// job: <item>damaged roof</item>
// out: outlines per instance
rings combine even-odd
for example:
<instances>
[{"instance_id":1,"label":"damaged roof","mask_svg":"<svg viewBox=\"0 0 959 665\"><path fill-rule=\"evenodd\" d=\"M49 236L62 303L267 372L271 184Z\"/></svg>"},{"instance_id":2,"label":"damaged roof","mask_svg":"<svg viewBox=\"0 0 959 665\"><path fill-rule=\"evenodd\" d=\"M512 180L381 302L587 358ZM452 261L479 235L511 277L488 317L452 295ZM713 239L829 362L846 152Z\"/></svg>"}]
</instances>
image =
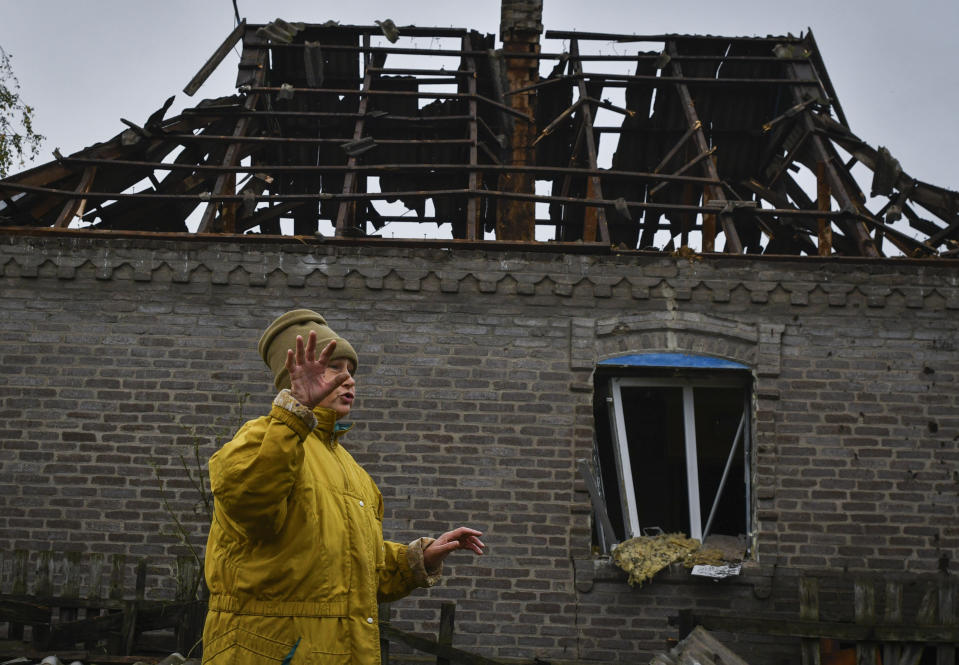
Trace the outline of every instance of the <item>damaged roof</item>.
<instances>
[{"instance_id":1,"label":"damaged roof","mask_svg":"<svg viewBox=\"0 0 959 665\"><path fill-rule=\"evenodd\" d=\"M959 193L913 179L886 149L868 144L850 129L811 32L798 36L629 35L552 31L529 25L497 46L494 36L464 29L398 26L387 20L371 26L277 22L263 25L238 24L184 90L190 96L238 44L240 52L235 93L202 102L166 119L173 97L143 122L122 121L127 128L111 139L0 181L0 226L186 234L244 234L352 237L446 237L452 240L593 243L625 249L823 256L955 258L959 253ZM430 38L430 48L413 48L409 39Z\"/></svg>"}]
</instances>

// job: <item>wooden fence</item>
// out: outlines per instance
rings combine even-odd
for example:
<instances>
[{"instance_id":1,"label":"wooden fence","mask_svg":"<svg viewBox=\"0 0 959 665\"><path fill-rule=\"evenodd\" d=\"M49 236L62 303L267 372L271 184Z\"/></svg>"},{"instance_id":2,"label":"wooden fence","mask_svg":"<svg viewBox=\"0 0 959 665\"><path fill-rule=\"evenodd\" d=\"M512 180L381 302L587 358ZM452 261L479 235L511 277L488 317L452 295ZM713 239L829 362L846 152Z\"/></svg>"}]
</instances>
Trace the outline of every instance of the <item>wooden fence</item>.
<instances>
[{"instance_id":1,"label":"wooden fence","mask_svg":"<svg viewBox=\"0 0 959 665\"><path fill-rule=\"evenodd\" d=\"M2 651L15 656L25 649L38 653L51 652L126 655L137 653L190 653L199 642L206 609L200 566L192 556L179 557L175 565L176 589L173 600L156 600L157 591L147 588L148 559L132 559L122 555L106 556L73 552L59 553L47 551L32 554L22 549L4 554L0 562L0 624L7 624L6 641L1 644Z\"/></svg>"},{"instance_id":2,"label":"wooden fence","mask_svg":"<svg viewBox=\"0 0 959 665\"><path fill-rule=\"evenodd\" d=\"M678 618L681 639L698 624L708 630L799 638L803 665L827 665L853 661L858 665L919 665L920 661L940 665L956 665L956 648L959 644L959 624L956 620L956 602L957 584L955 578L947 577L921 582L920 601L912 604L910 617L905 616L904 583L901 579L860 578L845 582L847 595L852 598L853 610L850 620L824 620L821 615L821 578L803 576L798 583L798 617L784 619L738 614L723 615L683 610ZM877 610L877 598L880 594L884 599L883 612ZM836 607L830 606L830 612L835 613Z\"/></svg>"},{"instance_id":3,"label":"wooden fence","mask_svg":"<svg viewBox=\"0 0 959 665\"><path fill-rule=\"evenodd\" d=\"M0 642L0 657L29 655L42 656L56 651L62 660L86 660L94 655L99 662L133 662L132 655L167 655L175 651L185 655L198 656L207 606L201 568L192 556L183 556L176 561L176 596L171 600L151 600L158 592L147 588L148 559L144 558L133 560L122 555L109 557L76 553L30 552L17 550L0 557L0 632L6 623L8 637ZM455 603L442 603L439 633L435 640L403 631L390 625L390 605L380 605L380 623L382 664L389 664L390 642L404 644L413 649L436 657L436 665L502 665L497 661L453 647Z\"/></svg>"}]
</instances>

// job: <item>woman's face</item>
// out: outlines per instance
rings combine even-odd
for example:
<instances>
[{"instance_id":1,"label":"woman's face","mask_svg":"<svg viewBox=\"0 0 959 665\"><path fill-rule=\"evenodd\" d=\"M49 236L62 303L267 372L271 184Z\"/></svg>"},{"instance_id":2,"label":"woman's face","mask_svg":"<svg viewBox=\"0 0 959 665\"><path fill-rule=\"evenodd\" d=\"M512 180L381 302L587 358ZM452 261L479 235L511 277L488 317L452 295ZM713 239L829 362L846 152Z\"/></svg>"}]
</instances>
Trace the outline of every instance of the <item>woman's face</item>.
<instances>
[{"instance_id":1,"label":"woman's face","mask_svg":"<svg viewBox=\"0 0 959 665\"><path fill-rule=\"evenodd\" d=\"M330 360L326 370L326 379L330 380L340 372L347 371L350 376L317 405L331 409L336 413L336 420L341 419L349 414L355 397L356 383L354 376L355 368L352 362L346 358Z\"/></svg>"}]
</instances>

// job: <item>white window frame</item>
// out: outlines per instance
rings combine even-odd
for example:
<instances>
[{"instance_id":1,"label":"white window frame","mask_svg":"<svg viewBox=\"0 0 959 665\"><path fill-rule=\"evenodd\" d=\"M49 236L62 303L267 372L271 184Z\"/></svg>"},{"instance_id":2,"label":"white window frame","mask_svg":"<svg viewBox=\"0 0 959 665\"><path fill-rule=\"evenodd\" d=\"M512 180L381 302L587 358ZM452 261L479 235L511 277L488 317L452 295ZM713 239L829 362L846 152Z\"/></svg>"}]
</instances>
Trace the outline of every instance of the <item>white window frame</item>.
<instances>
[{"instance_id":1,"label":"white window frame","mask_svg":"<svg viewBox=\"0 0 959 665\"><path fill-rule=\"evenodd\" d=\"M746 496L746 525L749 530L750 485L749 480L750 471L749 458L750 444L748 418L751 400L748 389L749 383L740 376L724 376L719 372L708 377L657 378L653 377L611 377L610 382L613 415L612 422L612 432L627 538L643 535L639 522L629 449L626 432L622 393L622 387L681 387L683 392L683 406L686 472L688 491L687 498L690 526L690 537L702 541L704 533L708 536L712 520L740 442L743 441ZM711 388L732 387L744 391L743 410L722 478L712 505L707 524L703 526L700 505L698 459L695 424L694 388Z\"/></svg>"}]
</instances>

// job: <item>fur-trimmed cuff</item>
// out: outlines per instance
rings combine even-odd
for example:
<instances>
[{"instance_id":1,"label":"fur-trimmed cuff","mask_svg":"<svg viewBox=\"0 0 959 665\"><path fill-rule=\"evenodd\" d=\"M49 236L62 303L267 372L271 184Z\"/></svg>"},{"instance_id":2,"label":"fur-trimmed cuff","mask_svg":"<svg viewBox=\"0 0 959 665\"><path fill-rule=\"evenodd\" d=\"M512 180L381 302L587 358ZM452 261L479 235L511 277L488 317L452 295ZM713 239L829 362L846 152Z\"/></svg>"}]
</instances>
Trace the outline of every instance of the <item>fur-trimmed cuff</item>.
<instances>
[{"instance_id":1,"label":"fur-trimmed cuff","mask_svg":"<svg viewBox=\"0 0 959 665\"><path fill-rule=\"evenodd\" d=\"M442 562L436 570L427 570L425 566L424 551L435 539L426 537L422 537L409 544L407 551L408 563L413 574L414 582L421 587L430 587L435 585L440 579L442 575Z\"/></svg>"},{"instance_id":2,"label":"fur-trimmed cuff","mask_svg":"<svg viewBox=\"0 0 959 665\"><path fill-rule=\"evenodd\" d=\"M301 420L307 427L310 432L317 426L317 419L310 408L302 404L293 397L290 389L284 389L279 392L274 400L273 405L287 410Z\"/></svg>"}]
</instances>

